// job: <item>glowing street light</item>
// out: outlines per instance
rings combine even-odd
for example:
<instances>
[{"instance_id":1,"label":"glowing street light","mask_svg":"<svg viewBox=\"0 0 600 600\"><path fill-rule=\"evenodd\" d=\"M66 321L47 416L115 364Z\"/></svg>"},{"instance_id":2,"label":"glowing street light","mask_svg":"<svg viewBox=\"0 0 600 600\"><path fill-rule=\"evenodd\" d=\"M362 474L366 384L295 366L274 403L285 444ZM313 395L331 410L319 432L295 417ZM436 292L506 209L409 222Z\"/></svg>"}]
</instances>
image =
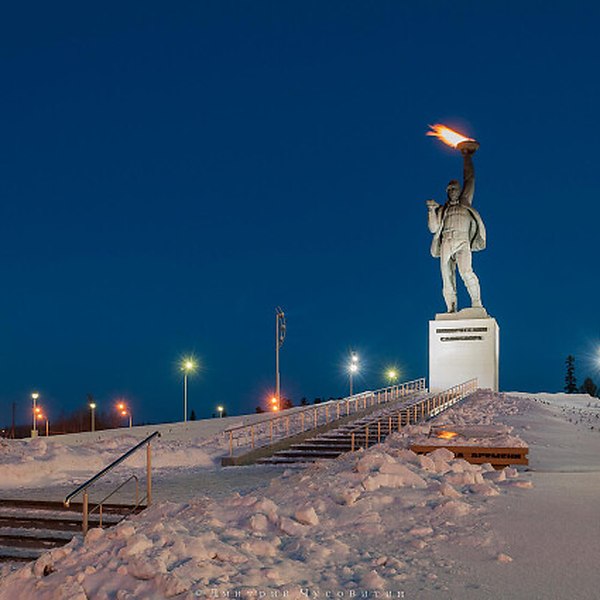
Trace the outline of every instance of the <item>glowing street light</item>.
<instances>
[{"instance_id":1,"label":"glowing street light","mask_svg":"<svg viewBox=\"0 0 600 600\"><path fill-rule=\"evenodd\" d=\"M181 364L181 369L184 373L183 386L184 413L184 422L187 422L188 391L188 375L194 372L197 366L193 358L189 357L184 359Z\"/></svg>"},{"instance_id":2,"label":"glowing street light","mask_svg":"<svg viewBox=\"0 0 600 600\"><path fill-rule=\"evenodd\" d=\"M277 397L275 396L274 395L271 399L271 410L275 412L279 410L279 402Z\"/></svg>"},{"instance_id":3,"label":"glowing street light","mask_svg":"<svg viewBox=\"0 0 600 600\"><path fill-rule=\"evenodd\" d=\"M394 384L398 377L398 373L395 369L391 368L393 369L388 369L386 375L388 379L389 385L391 386Z\"/></svg>"},{"instance_id":4,"label":"glowing street light","mask_svg":"<svg viewBox=\"0 0 600 600\"><path fill-rule=\"evenodd\" d=\"M129 418L129 428L132 428L132 417L131 410L128 409L127 405L123 402L122 401L118 403L116 407L119 412L123 417L128 416Z\"/></svg>"},{"instance_id":5,"label":"glowing street light","mask_svg":"<svg viewBox=\"0 0 600 600\"><path fill-rule=\"evenodd\" d=\"M37 423L37 414L36 407L37 401L39 397L39 393L33 392L31 396L33 404L33 421L31 433L32 438L38 436Z\"/></svg>"},{"instance_id":6,"label":"glowing street light","mask_svg":"<svg viewBox=\"0 0 600 600\"><path fill-rule=\"evenodd\" d=\"M222 418L223 416L224 407L222 405L218 405L220 406L217 406L217 410L219 413L219 417Z\"/></svg>"},{"instance_id":7,"label":"glowing street light","mask_svg":"<svg viewBox=\"0 0 600 600\"><path fill-rule=\"evenodd\" d=\"M95 402L89 402L89 407L91 411L91 432L95 432L95 412L96 406L97 406Z\"/></svg>"},{"instance_id":8,"label":"glowing street light","mask_svg":"<svg viewBox=\"0 0 600 600\"><path fill-rule=\"evenodd\" d=\"M47 415L42 414L41 409L42 408L38 407L37 408L38 413L36 418L45 420L45 434L47 438L49 435L49 426L48 419Z\"/></svg>"},{"instance_id":9,"label":"glowing street light","mask_svg":"<svg viewBox=\"0 0 600 600\"><path fill-rule=\"evenodd\" d=\"M349 378L349 382L350 396L354 395L353 394L353 378L354 374L358 373L359 368L358 361L358 356L355 352L351 352L351 358L350 363L348 366Z\"/></svg>"}]
</instances>

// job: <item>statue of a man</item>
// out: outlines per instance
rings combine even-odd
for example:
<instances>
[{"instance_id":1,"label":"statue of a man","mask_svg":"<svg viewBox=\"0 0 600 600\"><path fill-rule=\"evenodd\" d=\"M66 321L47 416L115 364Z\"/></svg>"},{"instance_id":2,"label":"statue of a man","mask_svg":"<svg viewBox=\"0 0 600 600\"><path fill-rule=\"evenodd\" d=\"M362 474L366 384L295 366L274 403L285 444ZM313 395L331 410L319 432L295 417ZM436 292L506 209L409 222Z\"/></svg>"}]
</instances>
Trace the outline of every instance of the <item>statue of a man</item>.
<instances>
[{"instance_id":1,"label":"statue of a man","mask_svg":"<svg viewBox=\"0 0 600 600\"><path fill-rule=\"evenodd\" d=\"M458 180L451 180L446 188L447 200L443 206L432 200L428 200L428 228L434 235L431 247L432 257L439 257L443 284L443 294L448 313L457 312L456 266L471 298L472 307L482 308L479 280L472 269L472 251L484 250L486 243L485 227L479 214L472 206L474 191L474 177L473 155L478 147L477 142L467 141L457 145L463 156L464 170L462 190Z\"/></svg>"}]
</instances>

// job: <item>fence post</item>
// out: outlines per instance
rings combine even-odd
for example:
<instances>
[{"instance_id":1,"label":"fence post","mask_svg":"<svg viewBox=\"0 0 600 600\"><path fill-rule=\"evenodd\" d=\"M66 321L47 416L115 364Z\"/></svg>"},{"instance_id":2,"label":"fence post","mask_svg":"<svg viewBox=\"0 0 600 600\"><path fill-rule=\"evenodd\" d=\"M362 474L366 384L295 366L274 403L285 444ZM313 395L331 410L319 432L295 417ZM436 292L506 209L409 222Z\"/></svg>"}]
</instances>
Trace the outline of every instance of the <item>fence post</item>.
<instances>
[{"instance_id":1,"label":"fence post","mask_svg":"<svg viewBox=\"0 0 600 600\"><path fill-rule=\"evenodd\" d=\"M377 437L378 443L380 443L381 435L381 423L378 419L377 424Z\"/></svg>"},{"instance_id":2,"label":"fence post","mask_svg":"<svg viewBox=\"0 0 600 600\"><path fill-rule=\"evenodd\" d=\"M355 448L355 434L353 431L351 434L351 451L354 452Z\"/></svg>"},{"instance_id":3,"label":"fence post","mask_svg":"<svg viewBox=\"0 0 600 600\"><path fill-rule=\"evenodd\" d=\"M367 425L365 429L366 430L365 435L365 448L368 449L369 443L369 426Z\"/></svg>"}]
</instances>

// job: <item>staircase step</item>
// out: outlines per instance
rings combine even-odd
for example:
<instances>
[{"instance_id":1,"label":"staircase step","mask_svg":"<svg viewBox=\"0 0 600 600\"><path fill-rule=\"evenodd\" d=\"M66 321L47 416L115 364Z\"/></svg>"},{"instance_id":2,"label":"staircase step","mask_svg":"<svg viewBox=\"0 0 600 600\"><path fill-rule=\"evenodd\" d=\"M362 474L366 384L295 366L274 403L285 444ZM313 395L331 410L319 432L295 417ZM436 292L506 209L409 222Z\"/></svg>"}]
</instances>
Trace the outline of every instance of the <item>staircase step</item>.
<instances>
[{"instance_id":1,"label":"staircase step","mask_svg":"<svg viewBox=\"0 0 600 600\"><path fill-rule=\"evenodd\" d=\"M0 499L0 562L28 561L37 559L43 552L68 544L76 535L81 535L82 523L82 503L74 503L66 508L62 502L13 499ZM103 508L102 523L105 528L120 522L128 514L141 512L145 507L141 506L114 504L104 504ZM89 515L89 527L99 527L99 516L97 510ZM94 509L96 505L90 502L90 510Z\"/></svg>"},{"instance_id":2,"label":"staircase step","mask_svg":"<svg viewBox=\"0 0 600 600\"><path fill-rule=\"evenodd\" d=\"M29 562L35 560L45 552L48 550L44 549L40 549L24 548L0 545L0 562Z\"/></svg>"},{"instance_id":3,"label":"staircase step","mask_svg":"<svg viewBox=\"0 0 600 600\"><path fill-rule=\"evenodd\" d=\"M75 536L73 534L68 537L45 535L41 532L37 532L32 534L30 530L19 531L15 530L14 533L6 534L0 532L0 546L9 546L15 548L33 548L46 550L65 545Z\"/></svg>"}]
</instances>

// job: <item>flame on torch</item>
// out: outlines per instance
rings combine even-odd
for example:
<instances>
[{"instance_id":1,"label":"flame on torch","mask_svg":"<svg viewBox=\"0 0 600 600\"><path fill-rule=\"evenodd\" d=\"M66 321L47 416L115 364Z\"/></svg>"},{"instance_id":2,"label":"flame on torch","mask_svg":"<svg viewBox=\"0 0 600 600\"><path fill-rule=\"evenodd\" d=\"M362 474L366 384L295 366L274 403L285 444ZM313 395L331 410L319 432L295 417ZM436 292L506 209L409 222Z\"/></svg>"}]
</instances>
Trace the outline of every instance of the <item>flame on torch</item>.
<instances>
[{"instance_id":1,"label":"flame on torch","mask_svg":"<svg viewBox=\"0 0 600 600\"><path fill-rule=\"evenodd\" d=\"M453 130L442 124L429 125L431 131L426 132L426 135L436 137L449 146L456 148L459 143L466 141L476 141L471 138L465 136Z\"/></svg>"}]
</instances>

